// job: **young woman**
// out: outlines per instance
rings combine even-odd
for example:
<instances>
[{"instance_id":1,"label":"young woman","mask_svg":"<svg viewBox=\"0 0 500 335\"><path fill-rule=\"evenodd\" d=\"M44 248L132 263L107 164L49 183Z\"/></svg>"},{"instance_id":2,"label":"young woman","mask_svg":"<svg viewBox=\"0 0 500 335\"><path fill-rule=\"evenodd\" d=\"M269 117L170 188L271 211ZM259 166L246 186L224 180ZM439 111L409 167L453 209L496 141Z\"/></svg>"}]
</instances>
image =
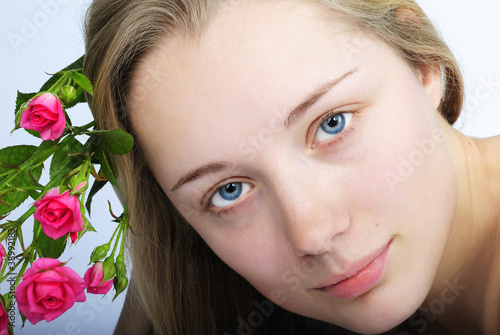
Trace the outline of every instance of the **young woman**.
<instances>
[{"instance_id":1,"label":"young woman","mask_svg":"<svg viewBox=\"0 0 500 335\"><path fill-rule=\"evenodd\" d=\"M467 137L452 128L462 108L463 82L455 59L420 8L412 0L309 0L242 1L190 0L94 0L87 17L85 71L95 86L90 106L101 129L123 128L134 134L137 142L134 152L126 157L114 157L135 234L130 236L129 248L133 263L133 280L116 333L201 334L332 334L347 331L374 335L392 330L396 334L499 334L500 260L498 224L500 220L500 137L479 140Z\"/></svg>"}]
</instances>

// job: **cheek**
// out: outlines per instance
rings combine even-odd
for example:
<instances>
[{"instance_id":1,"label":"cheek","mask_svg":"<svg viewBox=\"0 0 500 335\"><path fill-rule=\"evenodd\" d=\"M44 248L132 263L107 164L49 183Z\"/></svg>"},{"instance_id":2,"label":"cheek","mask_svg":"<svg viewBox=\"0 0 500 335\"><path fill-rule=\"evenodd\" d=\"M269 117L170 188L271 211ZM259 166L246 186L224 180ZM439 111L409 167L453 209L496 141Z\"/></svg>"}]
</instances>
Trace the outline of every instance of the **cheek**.
<instances>
[{"instance_id":1,"label":"cheek","mask_svg":"<svg viewBox=\"0 0 500 335\"><path fill-rule=\"evenodd\" d=\"M287 258L289 255L284 252L284 242L270 216L265 209L261 209L251 216L252 222L248 224L225 222L212 222L208 216L205 220L193 219L190 223L211 249L221 260L251 283L255 288L265 295L270 296L270 292L283 285L282 280L283 275L286 271Z\"/></svg>"},{"instance_id":2,"label":"cheek","mask_svg":"<svg viewBox=\"0 0 500 335\"><path fill-rule=\"evenodd\" d=\"M420 226L434 224L438 221L450 221L450 216L454 214L454 208L456 200L456 181L455 172L450 153L438 123L437 116L422 88L409 83L408 86L387 96L383 105L378 107L370 121L370 129L363 129L367 135L362 139L364 149L363 164L358 165L353 197L368 212L384 221L384 216L389 221L399 221L397 228L401 228L406 223L421 218Z\"/></svg>"},{"instance_id":3,"label":"cheek","mask_svg":"<svg viewBox=\"0 0 500 335\"><path fill-rule=\"evenodd\" d=\"M378 120L380 121L376 136L371 135L366 145L365 164L359 165L357 172L360 177L352 188L353 210L353 222L360 223L354 227L361 234L367 222L377 224L378 230L396 237L393 256L390 262L392 284L403 292L410 289L415 293L413 302L416 307L426 295L434 277L446 247L455 216L457 197L457 184L454 166L447 145L440 129L435 115L431 108L422 108L417 102L412 108L407 105L405 113L396 118L391 118L389 113L380 113Z\"/></svg>"}]
</instances>

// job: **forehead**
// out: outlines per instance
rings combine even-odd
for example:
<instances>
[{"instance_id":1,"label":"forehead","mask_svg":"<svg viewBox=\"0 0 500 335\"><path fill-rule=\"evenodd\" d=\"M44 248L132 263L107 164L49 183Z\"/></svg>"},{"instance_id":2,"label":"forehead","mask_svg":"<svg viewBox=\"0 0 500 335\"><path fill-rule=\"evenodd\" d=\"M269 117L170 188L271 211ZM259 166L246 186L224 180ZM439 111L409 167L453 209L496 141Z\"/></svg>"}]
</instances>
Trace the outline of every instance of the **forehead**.
<instances>
[{"instance_id":1,"label":"forehead","mask_svg":"<svg viewBox=\"0 0 500 335\"><path fill-rule=\"evenodd\" d=\"M360 30L320 8L297 1L277 1L249 2L244 5L238 0L236 5L227 7L219 12L199 38L189 39L175 38L165 39L154 52L147 56L135 74L132 99L136 96L131 113L133 125L152 162L152 168L156 175L177 175L187 166L192 166L195 162L221 159L228 156L233 157L238 148L238 144L254 135L260 129L266 127L270 116L284 115L310 93L311 89L340 76L360 64L368 56L366 37ZM159 171L163 165L161 161L169 161L168 171Z\"/></svg>"}]
</instances>

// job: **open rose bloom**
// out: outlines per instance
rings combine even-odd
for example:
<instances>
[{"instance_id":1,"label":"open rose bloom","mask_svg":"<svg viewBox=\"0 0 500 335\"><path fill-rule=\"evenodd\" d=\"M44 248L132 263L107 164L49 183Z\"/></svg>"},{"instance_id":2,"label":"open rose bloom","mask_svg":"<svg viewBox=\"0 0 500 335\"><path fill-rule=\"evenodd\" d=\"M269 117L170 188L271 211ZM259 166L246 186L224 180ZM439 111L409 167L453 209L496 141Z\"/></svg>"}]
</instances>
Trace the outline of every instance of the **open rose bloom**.
<instances>
[{"instance_id":1,"label":"open rose bloom","mask_svg":"<svg viewBox=\"0 0 500 335\"><path fill-rule=\"evenodd\" d=\"M47 194L41 199L35 202L35 207L37 207L34 217L39 221L45 234L51 238L56 239L68 233L76 233L83 229L83 224L82 215L80 209L80 203L77 196L71 195L69 190L59 195L59 188L54 188L47 192ZM73 234L72 239L76 236Z\"/></svg>"},{"instance_id":2,"label":"open rose bloom","mask_svg":"<svg viewBox=\"0 0 500 335\"><path fill-rule=\"evenodd\" d=\"M3 305L0 304L0 335L9 335L8 324L8 316L6 311Z\"/></svg>"},{"instance_id":3,"label":"open rose bloom","mask_svg":"<svg viewBox=\"0 0 500 335\"><path fill-rule=\"evenodd\" d=\"M4 248L3 245L0 244L0 267L2 266L3 260L3 259L7 258L7 256Z\"/></svg>"},{"instance_id":4,"label":"open rose bloom","mask_svg":"<svg viewBox=\"0 0 500 335\"><path fill-rule=\"evenodd\" d=\"M66 121L64 112L60 101L58 97L51 93L44 93L31 100L28 104L29 107L23 111L20 124L23 128L40 132L40 135L43 140L57 140L63 133L66 127Z\"/></svg>"},{"instance_id":5,"label":"open rose bloom","mask_svg":"<svg viewBox=\"0 0 500 335\"><path fill-rule=\"evenodd\" d=\"M87 299L84 292L85 286L83 280L75 271L68 267L62 266L60 261L56 259L46 258L41 258L34 262L32 267L24 273L22 282L18 286L15 292L15 297L18 304L19 311L24 314L31 323L35 324L44 319L49 322L57 318L74 305L75 302L83 302Z\"/></svg>"}]
</instances>

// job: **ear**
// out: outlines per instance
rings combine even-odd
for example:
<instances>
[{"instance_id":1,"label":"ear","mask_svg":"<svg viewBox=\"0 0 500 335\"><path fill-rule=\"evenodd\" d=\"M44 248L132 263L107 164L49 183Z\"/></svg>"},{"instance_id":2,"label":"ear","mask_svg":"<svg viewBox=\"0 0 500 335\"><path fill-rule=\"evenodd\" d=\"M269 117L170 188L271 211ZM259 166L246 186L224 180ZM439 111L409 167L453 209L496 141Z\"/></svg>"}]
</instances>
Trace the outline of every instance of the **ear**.
<instances>
[{"instance_id":1,"label":"ear","mask_svg":"<svg viewBox=\"0 0 500 335\"><path fill-rule=\"evenodd\" d=\"M440 104L442 96L442 73L439 64L418 64L415 68L416 75L420 82L424 88L431 103L435 110L437 110Z\"/></svg>"}]
</instances>

